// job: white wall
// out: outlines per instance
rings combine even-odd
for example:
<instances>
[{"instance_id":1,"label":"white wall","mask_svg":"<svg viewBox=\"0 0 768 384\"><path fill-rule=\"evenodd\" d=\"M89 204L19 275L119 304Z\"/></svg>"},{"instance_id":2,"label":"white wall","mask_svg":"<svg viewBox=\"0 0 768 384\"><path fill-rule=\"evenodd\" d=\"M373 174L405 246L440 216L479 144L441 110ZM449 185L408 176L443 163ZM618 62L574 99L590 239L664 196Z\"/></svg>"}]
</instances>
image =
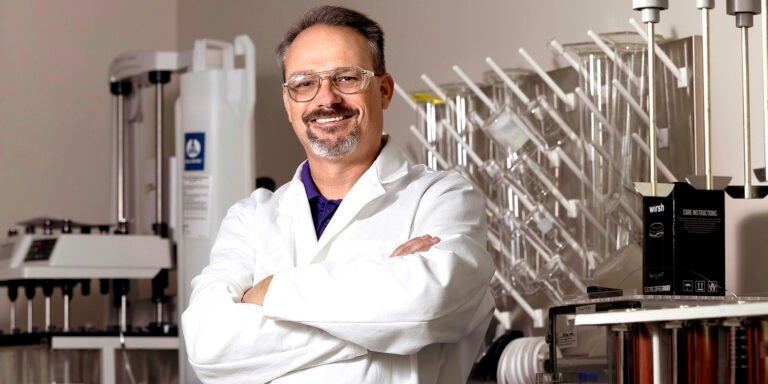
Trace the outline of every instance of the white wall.
<instances>
[{"instance_id":1,"label":"white wall","mask_svg":"<svg viewBox=\"0 0 768 384\"><path fill-rule=\"evenodd\" d=\"M601 0L547 0L527 1L515 0L447 1L436 0L346 1L336 0L329 3L356 8L380 22L386 33L387 68L405 89L412 91L427 88L418 78L424 72L438 83L460 81L450 69L454 63L480 82L482 72L488 69L482 60L490 55L503 67L522 67L526 65L517 52L521 46L548 69L566 65L556 60L545 45L552 37L563 43L587 41L586 31L605 32L630 30L629 17L640 18L639 13L631 9L631 1ZM179 0L179 46L188 46L195 37L212 36L228 40L241 33L248 33L256 42L258 58L258 90L256 114L258 175L271 175L281 183L287 181L303 155L283 114L280 93L281 74L274 58L274 49L282 34L307 9L327 2L311 0L214 2L207 0ZM733 176L733 184L743 185L739 32L735 27L733 17L726 15L723 2L712 13L712 83L713 171L715 175ZM728 251L727 288L740 294L768 292L768 283L761 277L768 268L768 236L762 236L768 229L768 200L738 201L727 199L727 247ZM760 79L760 21L756 19L756 27L751 29L752 119L753 167L764 166ZM700 14L692 1L671 1L671 9L663 12L656 32L668 37L683 37L701 33ZM417 147L406 128L415 122L415 114L397 98L386 115L386 126L396 143L413 153Z\"/></svg>"},{"instance_id":2,"label":"white wall","mask_svg":"<svg viewBox=\"0 0 768 384\"><path fill-rule=\"evenodd\" d=\"M108 86L108 67L113 58L123 52L134 50L175 50L177 39L177 0L130 0L73 0L64 2L41 0L0 0L0 165L0 222L1 238L18 221L47 214L61 216L84 222L108 223L113 211L110 201L112 143L110 139L112 98ZM8 306L5 289L0 290L0 329L7 332ZM26 319L25 309L19 304L19 319ZM98 296L97 287L93 287L92 294ZM74 313L73 323L81 323ZM43 316L37 316L37 325Z\"/></svg>"}]
</instances>

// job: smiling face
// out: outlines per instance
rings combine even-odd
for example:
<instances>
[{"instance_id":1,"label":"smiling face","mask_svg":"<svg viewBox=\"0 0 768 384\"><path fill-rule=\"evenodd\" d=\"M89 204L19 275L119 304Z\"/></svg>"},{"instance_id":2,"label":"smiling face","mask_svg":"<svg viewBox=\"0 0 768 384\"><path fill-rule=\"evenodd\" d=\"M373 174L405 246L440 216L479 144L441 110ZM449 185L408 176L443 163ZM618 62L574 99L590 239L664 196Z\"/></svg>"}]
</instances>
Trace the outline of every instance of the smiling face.
<instances>
[{"instance_id":1,"label":"smiling face","mask_svg":"<svg viewBox=\"0 0 768 384\"><path fill-rule=\"evenodd\" d=\"M309 102L297 102L291 99L284 87L283 92L284 104L290 121L310 161L317 159L373 162L380 149L383 129L383 110L387 108L391 98L394 83L390 75L386 74L370 78L366 89L354 94L343 94L335 90L328 80L323 80L316 96ZM337 68L355 66L368 70L373 70L373 58L367 41L361 33L351 28L318 24L301 32L289 47L285 57L285 78L300 74L306 74L332 70Z\"/></svg>"}]
</instances>

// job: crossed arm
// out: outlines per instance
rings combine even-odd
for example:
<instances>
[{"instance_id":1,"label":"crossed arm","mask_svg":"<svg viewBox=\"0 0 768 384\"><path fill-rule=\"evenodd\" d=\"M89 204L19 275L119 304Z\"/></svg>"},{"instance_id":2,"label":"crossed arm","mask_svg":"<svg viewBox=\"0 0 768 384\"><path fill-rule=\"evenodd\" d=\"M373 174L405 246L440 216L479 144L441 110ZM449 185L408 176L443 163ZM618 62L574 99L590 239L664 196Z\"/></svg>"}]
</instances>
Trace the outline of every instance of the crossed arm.
<instances>
[{"instance_id":1,"label":"crossed arm","mask_svg":"<svg viewBox=\"0 0 768 384\"><path fill-rule=\"evenodd\" d=\"M434 237L430 235L425 235L408 240L396 248L389 257L397 257L404 256L418 252L425 252L440 241L439 237ZM249 303L259 305L263 305L263 301L273 277L273 275L270 275L246 291L241 299L241 303Z\"/></svg>"}]
</instances>

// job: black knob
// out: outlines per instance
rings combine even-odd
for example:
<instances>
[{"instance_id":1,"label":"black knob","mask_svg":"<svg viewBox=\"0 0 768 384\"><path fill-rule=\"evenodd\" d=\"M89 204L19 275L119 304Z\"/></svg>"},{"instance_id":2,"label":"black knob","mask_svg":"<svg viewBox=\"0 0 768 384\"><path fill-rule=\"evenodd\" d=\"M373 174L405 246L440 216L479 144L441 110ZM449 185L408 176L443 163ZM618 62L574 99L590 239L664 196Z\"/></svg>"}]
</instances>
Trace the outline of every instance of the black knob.
<instances>
[{"instance_id":1,"label":"black knob","mask_svg":"<svg viewBox=\"0 0 768 384\"><path fill-rule=\"evenodd\" d=\"M74 286L77 282L75 281L68 280L63 282L61 286L62 292L63 295L68 297L70 301L72 299Z\"/></svg>"},{"instance_id":2,"label":"black knob","mask_svg":"<svg viewBox=\"0 0 768 384\"><path fill-rule=\"evenodd\" d=\"M110 93L116 96L119 95L130 95L132 91L132 83L128 81L123 81L119 82L114 82L110 83Z\"/></svg>"},{"instance_id":3,"label":"black knob","mask_svg":"<svg viewBox=\"0 0 768 384\"><path fill-rule=\"evenodd\" d=\"M32 224L27 224L25 227L25 234L34 234L35 232L35 226Z\"/></svg>"},{"instance_id":4,"label":"black knob","mask_svg":"<svg viewBox=\"0 0 768 384\"><path fill-rule=\"evenodd\" d=\"M168 224L166 223L153 223L152 226L153 231L155 235L160 237L163 238L168 238Z\"/></svg>"},{"instance_id":5,"label":"black knob","mask_svg":"<svg viewBox=\"0 0 768 384\"><path fill-rule=\"evenodd\" d=\"M109 293L109 287L110 281L107 279L100 279L99 282L99 292L103 295L105 295Z\"/></svg>"},{"instance_id":6,"label":"black knob","mask_svg":"<svg viewBox=\"0 0 768 384\"><path fill-rule=\"evenodd\" d=\"M126 294L129 292L130 285L129 284L129 280L125 279L114 279L113 282L113 289L116 295L119 296Z\"/></svg>"},{"instance_id":7,"label":"black knob","mask_svg":"<svg viewBox=\"0 0 768 384\"><path fill-rule=\"evenodd\" d=\"M42 289L45 297L49 297L53 295L54 285L52 281L45 281L40 285L42 285Z\"/></svg>"},{"instance_id":8,"label":"black knob","mask_svg":"<svg viewBox=\"0 0 768 384\"><path fill-rule=\"evenodd\" d=\"M24 284L25 297L29 300L31 300L34 298L35 294L35 287L34 283L30 282L28 282Z\"/></svg>"},{"instance_id":9,"label":"black knob","mask_svg":"<svg viewBox=\"0 0 768 384\"><path fill-rule=\"evenodd\" d=\"M8 235L8 237L13 237L18 235L18 233L17 229L9 229L7 233Z\"/></svg>"},{"instance_id":10,"label":"black knob","mask_svg":"<svg viewBox=\"0 0 768 384\"><path fill-rule=\"evenodd\" d=\"M161 269L159 273L152 279L152 298L153 302L162 302L164 298L164 291L168 286L168 269Z\"/></svg>"},{"instance_id":11,"label":"black knob","mask_svg":"<svg viewBox=\"0 0 768 384\"><path fill-rule=\"evenodd\" d=\"M91 287L91 281L89 280L82 280L81 283L81 293L83 296L87 296L90 295Z\"/></svg>"},{"instance_id":12,"label":"black knob","mask_svg":"<svg viewBox=\"0 0 768 384\"><path fill-rule=\"evenodd\" d=\"M83 234L90 234L91 232L91 226L89 225L81 225L80 228L80 233Z\"/></svg>"},{"instance_id":13,"label":"black knob","mask_svg":"<svg viewBox=\"0 0 768 384\"><path fill-rule=\"evenodd\" d=\"M129 291L129 280L125 279L113 279L113 288L114 292L113 301L113 307L121 307L122 303L122 296L126 295Z\"/></svg>"},{"instance_id":14,"label":"black knob","mask_svg":"<svg viewBox=\"0 0 768 384\"><path fill-rule=\"evenodd\" d=\"M54 225L52 220L48 219L45 219L43 225L43 233L46 235L50 235L53 233L53 229Z\"/></svg>"},{"instance_id":15,"label":"black knob","mask_svg":"<svg viewBox=\"0 0 768 384\"><path fill-rule=\"evenodd\" d=\"M150 83L155 84L165 84L169 82L170 80L170 71L149 71L148 76Z\"/></svg>"},{"instance_id":16,"label":"black knob","mask_svg":"<svg viewBox=\"0 0 768 384\"><path fill-rule=\"evenodd\" d=\"M64 219L62 226L62 233L68 234L72 233L72 220L68 219Z\"/></svg>"},{"instance_id":17,"label":"black knob","mask_svg":"<svg viewBox=\"0 0 768 384\"><path fill-rule=\"evenodd\" d=\"M8 295L9 299L11 302L15 302L18 297L18 285L12 283L8 285Z\"/></svg>"}]
</instances>

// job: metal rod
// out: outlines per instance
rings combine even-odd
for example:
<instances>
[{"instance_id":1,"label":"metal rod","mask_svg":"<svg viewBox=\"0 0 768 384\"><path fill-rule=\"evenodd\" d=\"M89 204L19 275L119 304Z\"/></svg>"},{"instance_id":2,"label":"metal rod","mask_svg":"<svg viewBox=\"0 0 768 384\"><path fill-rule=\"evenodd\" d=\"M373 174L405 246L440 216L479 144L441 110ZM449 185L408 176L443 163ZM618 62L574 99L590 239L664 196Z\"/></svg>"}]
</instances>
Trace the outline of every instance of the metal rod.
<instances>
[{"instance_id":1,"label":"metal rod","mask_svg":"<svg viewBox=\"0 0 768 384\"><path fill-rule=\"evenodd\" d=\"M628 79L639 88L641 87L641 83L637 76L630 70L620 57L615 54L614 50L609 47L598 35L591 30L587 30L587 34L601 50L605 53L608 58L618 66L620 70L626 74Z\"/></svg>"},{"instance_id":2,"label":"metal rod","mask_svg":"<svg viewBox=\"0 0 768 384\"><path fill-rule=\"evenodd\" d=\"M662 378L663 376L661 370L662 365L661 360L662 360L661 353L661 344L659 328L657 324L653 323L649 325L651 335L652 347L652 352L653 360L652 364L653 368L653 384L663 384ZM649 23L650 26L654 23Z\"/></svg>"},{"instance_id":3,"label":"metal rod","mask_svg":"<svg viewBox=\"0 0 768 384\"><path fill-rule=\"evenodd\" d=\"M489 97L478 87L476 83L469 78L466 74L457 64L452 67L453 70L486 106L492 113L497 111L497 107Z\"/></svg>"},{"instance_id":4,"label":"metal rod","mask_svg":"<svg viewBox=\"0 0 768 384\"><path fill-rule=\"evenodd\" d=\"M27 301L27 331L28 333L32 333L33 328L32 323L33 318L32 314L33 306L33 302L30 298Z\"/></svg>"},{"instance_id":5,"label":"metal rod","mask_svg":"<svg viewBox=\"0 0 768 384\"><path fill-rule=\"evenodd\" d=\"M159 82L155 85L156 95L156 173L155 177L156 189L156 222L158 225L163 222L163 110L162 106L163 94L163 82Z\"/></svg>"},{"instance_id":6,"label":"metal rod","mask_svg":"<svg viewBox=\"0 0 768 384\"><path fill-rule=\"evenodd\" d=\"M634 112L640 117L644 124L649 125L650 121L648 116L642 108L642 107L634 98L630 93L618 80L614 79L612 82L613 86L629 105ZM658 135L659 132L658 127L655 127Z\"/></svg>"},{"instance_id":7,"label":"metal rod","mask_svg":"<svg viewBox=\"0 0 768 384\"><path fill-rule=\"evenodd\" d=\"M51 328L51 297L49 296L45 296L45 326L44 331L49 331Z\"/></svg>"},{"instance_id":8,"label":"metal rod","mask_svg":"<svg viewBox=\"0 0 768 384\"><path fill-rule=\"evenodd\" d=\"M515 300L524 312L536 323L541 324L543 321L543 311L540 309L534 309L506 278L497 271L493 273L494 275L504 288ZM496 237L489 232L489 237Z\"/></svg>"},{"instance_id":9,"label":"metal rod","mask_svg":"<svg viewBox=\"0 0 768 384\"><path fill-rule=\"evenodd\" d=\"M669 182L676 182L677 180L674 175L665 164L664 162L657 158L656 160L658 167L661 172ZM632 133L631 138L646 155L650 156L650 148L637 133Z\"/></svg>"},{"instance_id":10,"label":"metal rod","mask_svg":"<svg viewBox=\"0 0 768 384\"><path fill-rule=\"evenodd\" d=\"M120 328L121 332L126 332L127 330L127 298L125 294L124 293L121 297L120 319Z\"/></svg>"},{"instance_id":11,"label":"metal rod","mask_svg":"<svg viewBox=\"0 0 768 384\"><path fill-rule=\"evenodd\" d=\"M163 303L159 300L156 304L156 321L158 325L163 323Z\"/></svg>"},{"instance_id":12,"label":"metal rod","mask_svg":"<svg viewBox=\"0 0 768 384\"><path fill-rule=\"evenodd\" d=\"M582 76L586 79L588 79L589 75L585 67L575 58L568 52L564 48L557 40L551 39L548 44L554 51L558 55L564 58L567 63Z\"/></svg>"},{"instance_id":13,"label":"metal rod","mask_svg":"<svg viewBox=\"0 0 768 384\"><path fill-rule=\"evenodd\" d=\"M672 335L671 338L671 345L672 343L671 351L672 357L671 355L672 372L678 372L679 368L678 358L678 337L679 329L676 327L671 330ZM678 374L672 374L672 384L678 384Z\"/></svg>"},{"instance_id":14,"label":"metal rod","mask_svg":"<svg viewBox=\"0 0 768 384\"><path fill-rule=\"evenodd\" d=\"M570 108L574 108L575 106L573 99L568 97L568 96L562 89L527 52L525 49L521 48L518 51L520 55L524 58L539 76L550 88L561 101Z\"/></svg>"},{"instance_id":15,"label":"metal rod","mask_svg":"<svg viewBox=\"0 0 768 384\"><path fill-rule=\"evenodd\" d=\"M125 134L124 129L124 96L120 94L116 95L117 123L117 204L117 220L121 230L123 229L122 227L127 221L125 217L124 184L124 163L125 159L124 146L124 138Z\"/></svg>"},{"instance_id":16,"label":"metal rod","mask_svg":"<svg viewBox=\"0 0 768 384\"><path fill-rule=\"evenodd\" d=\"M559 113L551 106L543 95L540 95L537 100L539 104L549 115L556 124L561 128L568 138L572 140L577 146L581 147L582 145L581 141L579 137L563 119Z\"/></svg>"},{"instance_id":17,"label":"metal rod","mask_svg":"<svg viewBox=\"0 0 768 384\"><path fill-rule=\"evenodd\" d=\"M762 28L762 56L763 90L763 116L764 134L763 138L764 144L764 165L767 174L768 172L768 0L762 0L761 4L762 10L761 16Z\"/></svg>"},{"instance_id":18,"label":"metal rod","mask_svg":"<svg viewBox=\"0 0 768 384\"><path fill-rule=\"evenodd\" d=\"M495 62L492 58L486 57L485 61L492 69L504 82L526 106L530 103L530 99L528 97L511 79Z\"/></svg>"},{"instance_id":19,"label":"metal rod","mask_svg":"<svg viewBox=\"0 0 768 384\"><path fill-rule=\"evenodd\" d=\"M655 92L655 72L654 68L655 60L655 45L653 39L648 39L648 52L647 56L648 64L648 93L649 125L649 136L650 156L650 172L651 194L656 197L657 183L656 158L657 146L655 129L656 125ZM647 23L648 36L655 36L654 26L656 25L652 22Z\"/></svg>"},{"instance_id":20,"label":"metal rod","mask_svg":"<svg viewBox=\"0 0 768 384\"><path fill-rule=\"evenodd\" d=\"M424 111L414 102L409 94L397 83L395 83L395 90L408 105L415 111L419 114L420 118L425 119L426 115Z\"/></svg>"},{"instance_id":21,"label":"metal rod","mask_svg":"<svg viewBox=\"0 0 768 384\"><path fill-rule=\"evenodd\" d=\"M659 44L653 43L657 46L655 51L656 55L662 62L665 66L675 77L678 81L678 84L686 84L687 87L688 80L681 71L672 61L669 57L658 45ZM639 35L648 43L648 35L643 31L641 26L632 18L629 18L629 22Z\"/></svg>"},{"instance_id":22,"label":"metal rod","mask_svg":"<svg viewBox=\"0 0 768 384\"><path fill-rule=\"evenodd\" d=\"M711 134L711 104L710 81L710 16L708 8L702 8L702 41L703 85L703 104L704 142L705 167L706 185L706 189L711 190L713 187L712 183Z\"/></svg>"},{"instance_id":23,"label":"metal rod","mask_svg":"<svg viewBox=\"0 0 768 384\"><path fill-rule=\"evenodd\" d=\"M751 189L751 160L750 137L750 116L749 93L749 64L748 41L748 28L741 27L742 74L742 92L743 114L743 125L744 165L744 198L748 199L752 198Z\"/></svg>"},{"instance_id":24,"label":"metal rod","mask_svg":"<svg viewBox=\"0 0 768 384\"><path fill-rule=\"evenodd\" d=\"M69 301L70 299L68 294L64 294L63 299L64 297L64 316L63 331L68 333L69 329Z\"/></svg>"},{"instance_id":25,"label":"metal rod","mask_svg":"<svg viewBox=\"0 0 768 384\"><path fill-rule=\"evenodd\" d=\"M434 155L436 160L442 169L449 169L450 165L438 152L434 147L434 146L427 141L414 125L410 125L409 128L414 136L422 145L426 150L430 152Z\"/></svg>"},{"instance_id":26,"label":"metal rod","mask_svg":"<svg viewBox=\"0 0 768 384\"><path fill-rule=\"evenodd\" d=\"M16 302L12 300L10 308L10 333L13 333L15 328L16 328Z\"/></svg>"}]
</instances>

